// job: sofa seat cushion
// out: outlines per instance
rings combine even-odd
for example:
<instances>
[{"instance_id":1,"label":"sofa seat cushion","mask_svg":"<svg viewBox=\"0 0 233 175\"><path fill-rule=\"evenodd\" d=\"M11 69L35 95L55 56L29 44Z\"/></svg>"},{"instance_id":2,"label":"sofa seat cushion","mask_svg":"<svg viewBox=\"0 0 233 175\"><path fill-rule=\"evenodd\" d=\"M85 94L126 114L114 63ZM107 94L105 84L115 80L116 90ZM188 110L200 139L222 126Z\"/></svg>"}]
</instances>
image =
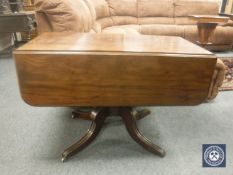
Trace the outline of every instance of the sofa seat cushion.
<instances>
[{"instance_id":1,"label":"sofa seat cushion","mask_svg":"<svg viewBox=\"0 0 233 175\"><path fill-rule=\"evenodd\" d=\"M138 17L173 17L174 15L174 11L173 0L138 0Z\"/></svg>"},{"instance_id":2,"label":"sofa seat cushion","mask_svg":"<svg viewBox=\"0 0 233 175\"><path fill-rule=\"evenodd\" d=\"M108 27L116 26L129 25L133 25L131 24L137 25L137 23L138 21L136 17L126 16L111 16L113 17L109 17L98 19L93 26L93 29L97 32L98 32Z\"/></svg>"},{"instance_id":3,"label":"sofa seat cushion","mask_svg":"<svg viewBox=\"0 0 233 175\"><path fill-rule=\"evenodd\" d=\"M96 20L95 26L93 27L98 26L101 30L107 27L109 27L114 26L114 25L113 21L111 17L105 17L107 18L103 18Z\"/></svg>"},{"instance_id":4,"label":"sofa seat cushion","mask_svg":"<svg viewBox=\"0 0 233 175\"><path fill-rule=\"evenodd\" d=\"M216 30L214 32L212 41L214 42L212 43L223 44L232 44L233 42L233 27L227 26L217 26Z\"/></svg>"},{"instance_id":5,"label":"sofa seat cushion","mask_svg":"<svg viewBox=\"0 0 233 175\"><path fill-rule=\"evenodd\" d=\"M233 20L231 20L226 23L221 26L228 26L233 27Z\"/></svg>"},{"instance_id":6,"label":"sofa seat cushion","mask_svg":"<svg viewBox=\"0 0 233 175\"><path fill-rule=\"evenodd\" d=\"M121 25L136 24L138 23L138 19L136 17L130 16L112 16L111 19L112 17L113 25L116 26Z\"/></svg>"},{"instance_id":7,"label":"sofa seat cushion","mask_svg":"<svg viewBox=\"0 0 233 175\"><path fill-rule=\"evenodd\" d=\"M138 24L174 24L174 18L166 17L142 17L138 18Z\"/></svg>"},{"instance_id":8,"label":"sofa seat cushion","mask_svg":"<svg viewBox=\"0 0 233 175\"><path fill-rule=\"evenodd\" d=\"M111 33L116 34L114 33L121 34L140 34L140 26L138 25L119 25L121 26L116 26L108 27L102 30L102 33Z\"/></svg>"},{"instance_id":9,"label":"sofa seat cushion","mask_svg":"<svg viewBox=\"0 0 233 175\"><path fill-rule=\"evenodd\" d=\"M191 19L188 17L177 17L175 18L174 19L174 23L178 25L195 25L198 23L196 21Z\"/></svg>"},{"instance_id":10,"label":"sofa seat cushion","mask_svg":"<svg viewBox=\"0 0 233 175\"><path fill-rule=\"evenodd\" d=\"M92 4L94 7L96 14L96 19L98 19L105 18L110 16L110 12L108 4L106 1L107 0L89 0L93 3ZM79 9L80 8L77 8L77 12Z\"/></svg>"},{"instance_id":11,"label":"sofa seat cushion","mask_svg":"<svg viewBox=\"0 0 233 175\"><path fill-rule=\"evenodd\" d=\"M137 0L106 0L108 4L110 12L110 15L113 16L131 16L136 17L138 16L137 11Z\"/></svg>"},{"instance_id":12,"label":"sofa seat cushion","mask_svg":"<svg viewBox=\"0 0 233 175\"><path fill-rule=\"evenodd\" d=\"M190 15L217 15L219 11L219 8L220 0L205 0L207 1L199 0L174 0L174 17L184 17Z\"/></svg>"},{"instance_id":13,"label":"sofa seat cushion","mask_svg":"<svg viewBox=\"0 0 233 175\"><path fill-rule=\"evenodd\" d=\"M147 25L141 25L140 32L141 34L150 35L158 35L173 36L177 36L184 37L184 27L179 25L174 25L158 24L149 24Z\"/></svg>"}]
</instances>

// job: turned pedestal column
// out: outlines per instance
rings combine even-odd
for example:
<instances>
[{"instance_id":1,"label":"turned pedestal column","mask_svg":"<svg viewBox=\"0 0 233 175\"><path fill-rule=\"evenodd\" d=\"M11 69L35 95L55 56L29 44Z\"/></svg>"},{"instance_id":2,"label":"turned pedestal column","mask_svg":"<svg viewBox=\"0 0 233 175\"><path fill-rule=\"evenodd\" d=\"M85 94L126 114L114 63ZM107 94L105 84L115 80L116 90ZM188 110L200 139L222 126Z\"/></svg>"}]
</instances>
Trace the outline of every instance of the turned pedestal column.
<instances>
[{"instance_id":1,"label":"turned pedestal column","mask_svg":"<svg viewBox=\"0 0 233 175\"><path fill-rule=\"evenodd\" d=\"M192 18L190 19L197 21L198 35L198 39L197 43L202 46L209 45L211 45L212 44L210 40L210 39L214 32L216 28L219 23L225 23L230 19L227 17L222 16L204 15L192 15L188 17Z\"/></svg>"}]
</instances>

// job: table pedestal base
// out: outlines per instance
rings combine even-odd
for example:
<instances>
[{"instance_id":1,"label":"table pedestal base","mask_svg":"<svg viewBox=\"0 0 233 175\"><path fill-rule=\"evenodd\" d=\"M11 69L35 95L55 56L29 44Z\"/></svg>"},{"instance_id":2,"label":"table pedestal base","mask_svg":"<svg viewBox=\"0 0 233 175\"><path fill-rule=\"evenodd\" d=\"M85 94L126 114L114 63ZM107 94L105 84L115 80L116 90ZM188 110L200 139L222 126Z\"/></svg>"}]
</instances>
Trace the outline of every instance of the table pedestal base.
<instances>
[{"instance_id":1,"label":"table pedestal base","mask_svg":"<svg viewBox=\"0 0 233 175\"><path fill-rule=\"evenodd\" d=\"M197 25L198 29L198 33L199 37L198 35L199 39L198 44L202 46L209 45L213 44L210 41L211 36L212 36L218 24L216 23L198 23Z\"/></svg>"},{"instance_id":2,"label":"table pedestal base","mask_svg":"<svg viewBox=\"0 0 233 175\"><path fill-rule=\"evenodd\" d=\"M161 148L158 146L154 144L148 139L141 134L137 127L136 121L144 117L150 113L148 110L144 110L137 112L136 112L130 107L115 107L113 108L105 107L103 108L96 108L90 112L80 111L74 111L72 116L74 116L72 118L78 117L93 121L92 122L92 123L86 134L77 142L65 150L62 155L62 162L63 162L69 157L73 156L86 147L94 140L100 131L104 123L105 119L109 116L118 116L122 118L125 124L127 130L131 137L139 144L149 151L159 156L164 157L165 155L165 151Z\"/></svg>"}]
</instances>

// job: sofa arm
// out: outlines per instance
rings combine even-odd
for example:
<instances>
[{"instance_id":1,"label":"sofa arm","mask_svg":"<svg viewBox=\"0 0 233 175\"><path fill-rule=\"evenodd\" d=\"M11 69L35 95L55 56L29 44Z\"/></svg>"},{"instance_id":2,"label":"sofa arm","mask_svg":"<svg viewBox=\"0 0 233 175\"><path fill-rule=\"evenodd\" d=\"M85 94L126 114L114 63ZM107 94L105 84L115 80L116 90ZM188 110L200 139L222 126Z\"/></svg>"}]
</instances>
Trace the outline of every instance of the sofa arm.
<instances>
[{"instance_id":1,"label":"sofa arm","mask_svg":"<svg viewBox=\"0 0 233 175\"><path fill-rule=\"evenodd\" d=\"M74 32L89 32L95 20L95 16L93 11L90 6L86 1L82 0L36 0L35 3L36 11L44 14L50 24L50 27L53 32L73 31ZM40 26L40 32L45 32L47 28L43 28L44 24L39 21L37 26Z\"/></svg>"},{"instance_id":2,"label":"sofa arm","mask_svg":"<svg viewBox=\"0 0 233 175\"><path fill-rule=\"evenodd\" d=\"M221 86L223 82L225 75L226 67L224 63L219 59L217 59L216 67L214 72L213 76L209 90L208 96L207 100L212 100L217 96L219 89Z\"/></svg>"},{"instance_id":3,"label":"sofa arm","mask_svg":"<svg viewBox=\"0 0 233 175\"><path fill-rule=\"evenodd\" d=\"M37 11L36 10L35 17L36 15L37 26L37 30L39 34L43 33L44 32L51 32L52 30L52 26L49 21L47 17L43 12Z\"/></svg>"}]
</instances>

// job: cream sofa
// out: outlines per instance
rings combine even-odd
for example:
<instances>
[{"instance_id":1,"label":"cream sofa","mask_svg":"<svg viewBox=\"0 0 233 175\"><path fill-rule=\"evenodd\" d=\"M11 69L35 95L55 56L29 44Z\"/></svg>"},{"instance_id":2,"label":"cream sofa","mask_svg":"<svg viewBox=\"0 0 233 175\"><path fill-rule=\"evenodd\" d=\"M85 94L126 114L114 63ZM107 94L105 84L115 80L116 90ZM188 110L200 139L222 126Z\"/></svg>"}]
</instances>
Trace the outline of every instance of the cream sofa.
<instances>
[{"instance_id":1,"label":"cream sofa","mask_svg":"<svg viewBox=\"0 0 233 175\"><path fill-rule=\"evenodd\" d=\"M165 35L180 36L190 41L195 42L198 40L198 35L196 23L188 18L188 15L197 14L202 15L206 14L217 15L219 10L220 0L36 0L36 15L38 23L38 29L39 33L46 32L63 32L67 31L101 33L117 33L138 35L142 34L149 35ZM233 41L233 27L226 25L221 25L217 27L211 40L213 43L212 50L222 50L231 48ZM209 93L209 99L213 99L217 95L219 86L221 86L224 76L224 65L219 59L218 61Z\"/></svg>"},{"instance_id":2,"label":"cream sofa","mask_svg":"<svg viewBox=\"0 0 233 175\"><path fill-rule=\"evenodd\" d=\"M65 31L90 32L118 33L131 34L160 35L167 35L180 36L190 41L195 42L198 40L198 34L196 24L196 22L189 19L188 15L198 14L201 15L217 15L220 7L220 0L36 0L37 16L39 23L39 32L52 31L56 31L60 32ZM213 43L211 50L224 50L232 47L233 39L233 27L228 25L221 25L217 27L211 40Z\"/></svg>"}]
</instances>

